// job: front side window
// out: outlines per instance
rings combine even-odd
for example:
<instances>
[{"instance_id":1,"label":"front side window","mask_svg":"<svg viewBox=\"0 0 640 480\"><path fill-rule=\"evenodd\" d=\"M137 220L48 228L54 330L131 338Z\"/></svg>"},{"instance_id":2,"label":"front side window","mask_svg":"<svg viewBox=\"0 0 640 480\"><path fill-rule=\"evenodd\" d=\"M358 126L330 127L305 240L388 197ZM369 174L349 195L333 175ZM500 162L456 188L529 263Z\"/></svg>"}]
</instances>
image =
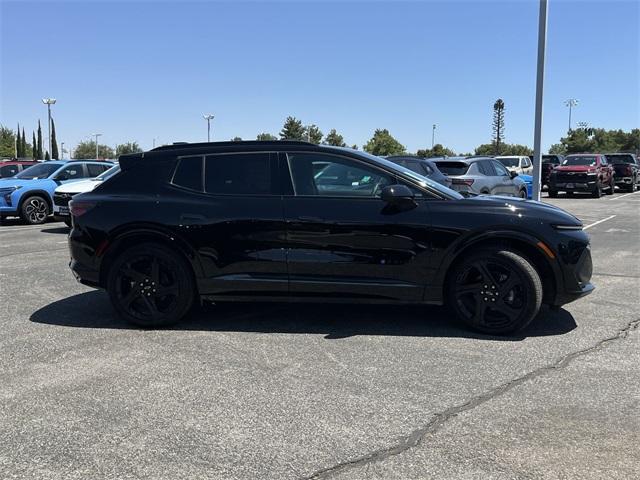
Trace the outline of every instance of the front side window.
<instances>
[{"instance_id":1,"label":"front side window","mask_svg":"<svg viewBox=\"0 0 640 480\"><path fill-rule=\"evenodd\" d=\"M270 195L274 193L272 171L269 153L243 153L239 154L230 154L210 155L205 158L205 193L216 194L247 195Z\"/></svg>"},{"instance_id":2,"label":"front side window","mask_svg":"<svg viewBox=\"0 0 640 480\"><path fill-rule=\"evenodd\" d=\"M82 164L68 166L63 169L56 175L56 179L62 181L68 180L72 180L86 178Z\"/></svg>"},{"instance_id":3,"label":"front side window","mask_svg":"<svg viewBox=\"0 0 640 480\"><path fill-rule=\"evenodd\" d=\"M91 164L87 164L88 174L90 178L96 177L101 174L105 172L109 167L110 169L110 165Z\"/></svg>"},{"instance_id":4,"label":"front side window","mask_svg":"<svg viewBox=\"0 0 640 480\"><path fill-rule=\"evenodd\" d=\"M496 175L499 176L510 176L509 172L507 170L502 164L503 163L493 160L491 162L496 171Z\"/></svg>"},{"instance_id":5,"label":"front side window","mask_svg":"<svg viewBox=\"0 0 640 480\"><path fill-rule=\"evenodd\" d=\"M395 183L394 178L390 175L360 162L346 158L328 155L307 153L289 153L287 156L295 194L305 196L362 197L378 197L384 187ZM321 169L316 168L318 164L323 165Z\"/></svg>"}]
</instances>

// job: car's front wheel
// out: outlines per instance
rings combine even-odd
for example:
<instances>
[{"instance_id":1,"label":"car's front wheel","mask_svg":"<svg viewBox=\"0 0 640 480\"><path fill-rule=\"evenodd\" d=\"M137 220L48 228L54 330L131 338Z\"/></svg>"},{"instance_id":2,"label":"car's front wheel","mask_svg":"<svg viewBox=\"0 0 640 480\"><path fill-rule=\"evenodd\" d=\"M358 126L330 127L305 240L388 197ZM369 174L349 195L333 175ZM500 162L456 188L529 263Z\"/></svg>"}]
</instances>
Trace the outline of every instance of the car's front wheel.
<instances>
[{"instance_id":1,"label":"car's front wheel","mask_svg":"<svg viewBox=\"0 0 640 480\"><path fill-rule=\"evenodd\" d=\"M539 274L527 259L512 250L494 248L481 250L465 257L456 264L448 277L447 292L447 304L461 320L476 330L491 334L506 334L516 332L526 327L538 313L542 299L542 286Z\"/></svg>"},{"instance_id":2,"label":"car's front wheel","mask_svg":"<svg viewBox=\"0 0 640 480\"><path fill-rule=\"evenodd\" d=\"M519 197L523 199L527 199L528 198L527 191L525 189L521 189L519 192Z\"/></svg>"},{"instance_id":3,"label":"car's front wheel","mask_svg":"<svg viewBox=\"0 0 640 480\"><path fill-rule=\"evenodd\" d=\"M595 186L593 191L592 192L592 197L596 198L600 198L602 195L602 186L600 182L601 181L598 181Z\"/></svg>"},{"instance_id":4,"label":"car's front wheel","mask_svg":"<svg viewBox=\"0 0 640 480\"><path fill-rule=\"evenodd\" d=\"M194 303L195 289L191 268L181 256L160 245L147 243L128 249L119 255L109 270L107 288L111 301L118 314L128 321L142 327L162 327L176 323L188 313Z\"/></svg>"},{"instance_id":5,"label":"car's front wheel","mask_svg":"<svg viewBox=\"0 0 640 480\"><path fill-rule=\"evenodd\" d=\"M615 191L615 182L613 178L613 176L610 181L609 187L606 193L609 195L613 195Z\"/></svg>"},{"instance_id":6,"label":"car's front wheel","mask_svg":"<svg viewBox=\"0 0 640 480\"><path fill-rule=\"evenodd\" d=\"M33 225L41 224L45 222L50 213L50 208L46 199L38 195L34 195L25 199L21 207L21 217L24 222Z\"/></svg>"}]
</instances>

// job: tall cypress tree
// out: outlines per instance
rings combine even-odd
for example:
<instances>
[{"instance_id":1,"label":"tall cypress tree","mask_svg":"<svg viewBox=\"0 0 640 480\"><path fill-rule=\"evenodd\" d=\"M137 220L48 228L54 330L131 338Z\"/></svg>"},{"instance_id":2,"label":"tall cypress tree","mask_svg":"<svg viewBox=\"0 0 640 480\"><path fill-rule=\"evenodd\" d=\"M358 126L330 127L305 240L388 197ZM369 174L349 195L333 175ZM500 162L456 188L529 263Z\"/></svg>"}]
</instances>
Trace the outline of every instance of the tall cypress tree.
<instances>
[{"instance_id":1,"label":"tall cypress tree","mask_svg":"<svg viewBox=\"0 0 640 480\"><path fill-rule=\"evenodd\" d=\"M42 132L40 122L38 119L37 140L37 159L43 159L44 155L43 153L42 140Z\"/></svg>"},{"instance_id":2,"label":"tall cypress tree","mask_svg":"<svg viewBox=\"0 0 640 480\"><path fill-rule=\"evenodd\" d=\"M23 157L27 157L28 156L30 152L27 151L27 145L25 132L23 126L22 131L22 145L21 147L22 151L22 155Z\"/></svg>"},{"instance_id":3,"label":"tall cypress tree","mask_svg":"<svg viewBox=\"0 0 640 480\"><path fill-rule=\"evenodd\" d=\"M32 157L33 159L37 159L37 148L35 132L32 131Z\"/></svg>"},{"instance_id":4,"label":"tall cypress tree","mask_svg":"<svg viewBox=\"0 0 640 480\"><path fill-rule=\"evenodd\" d=\"M20 131L19 122L18 124L16 136L15 150L15 154L17 158L21 158L23 156L22 153L22 143Z\"/></svg>"},{"instance_id":5,"label":"tall cypress tree","mask_svg":"<svg viewBox=\"0 0 640 480\"><path fill-rule=\"evenodd\" d=\"M53 159L58 160L59 158L57 143L56 136L55 126L53 118L51 120L51 148L52 152L51 155Z\"/></svg>"}]
</instances>

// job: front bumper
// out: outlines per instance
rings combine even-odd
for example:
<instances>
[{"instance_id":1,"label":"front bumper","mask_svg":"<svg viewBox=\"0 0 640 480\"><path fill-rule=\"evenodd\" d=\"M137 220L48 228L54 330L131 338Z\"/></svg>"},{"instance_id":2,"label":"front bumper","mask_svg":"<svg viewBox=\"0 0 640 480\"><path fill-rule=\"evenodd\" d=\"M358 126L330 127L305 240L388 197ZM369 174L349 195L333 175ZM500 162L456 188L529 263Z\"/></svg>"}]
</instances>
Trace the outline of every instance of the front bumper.
<instances>
[{"instance_id":1,"label":"front bumper","mask_svg":"<svg viewBox=\"0 0 640 480\"><path fill-rule=\"evenodd\" d=\"M554 182L550 182L549 187L551 189L561 191L594 191L597 187L597 182L595 179L594 181L582 182L560 182L562 183Z\"/></svg>"}]
</instances>

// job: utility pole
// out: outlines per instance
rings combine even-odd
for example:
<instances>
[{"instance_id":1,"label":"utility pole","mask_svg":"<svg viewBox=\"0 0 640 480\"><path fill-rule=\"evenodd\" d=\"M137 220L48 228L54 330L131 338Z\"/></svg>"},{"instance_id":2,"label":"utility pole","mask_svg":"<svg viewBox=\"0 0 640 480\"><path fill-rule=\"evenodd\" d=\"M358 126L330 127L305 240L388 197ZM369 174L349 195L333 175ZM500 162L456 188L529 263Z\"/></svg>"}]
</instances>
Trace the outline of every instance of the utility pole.
<instances>
[{"instance_id":1,"label":"utility pole","mask_svg":"<svg viewBox=\"0 0 640 480\"><path fill-rule=\"evenodd\" d=\"M433 124L432 129L432 151L434 147L435 136L436 124Z\"/></svg>"},{"instance_id":2,"label":"utility pole","mask_svg":"<svg viewBox=\"0 0 640 480\"><path fill-rule=\"evenodd\" d=\"M210 142L210 122L214 117L214 115L212 114L204 114L203 117L207 122L207 142Z\"/></svg>"},{"instance_id":3,"label":"utility pole","mask_svg":"<svg viewBox=\"0 0 640 480\"><path fill-rule=\"evenodd\" d=\"M60 152L61 156L61 159L64 159L64 142L61 142L61 148Z\"/></svg>"},{"instance_id":4,"label":"utility pole","mask_svg":"<svg viewBox=\"0 0 640 480\"><path fill-rule=\"evenodd\" d=\"M546 44L547 12L547 0L540 0L539 15L538 45L537 62L536 96L535 111L534 134L533 183L533 200L540 201L541 179L541 159L542 155L541 148L541 138L543 114L543 96Z\"/></svg>"},{"instance_id":5,"label":"utility pole","mask_svg":"<svg viewBox=\"0 0 640 480\"><path fill-rule=\"evenodd\" d=\"M103 135L100 133L95 133L91 135L94 136L95 136L96 154L96 160L100 159L99 158L99 150L98 141L98 137Z\"/></svg>"},{"instance_id":6,"label":"utility pole","mask_svg":"<svg viewBox=\"0 0 640 480\"><path fill-rule=\"evenodd\" d=\"M570 98L564 102L564 105L568 107L569 109L569 113L568 132L572 131L571 130L571 122L572 108L577 106L579 102L580 101L574 98Z\"/></svg>"},{"instance_id":7,"label":"utility pole","mask_svg":"<svg viewBox=\"0 0 640 480\"><path fill-rule=\"evenodd\" d=\"M52 142L51 133L51 105L56 103L56 99L54 98L44 98L43 97L42 102L47 105L48 113L48 149L49 155L52 155L52 150L51 146Z\"/></svg>"}]
</instances>

